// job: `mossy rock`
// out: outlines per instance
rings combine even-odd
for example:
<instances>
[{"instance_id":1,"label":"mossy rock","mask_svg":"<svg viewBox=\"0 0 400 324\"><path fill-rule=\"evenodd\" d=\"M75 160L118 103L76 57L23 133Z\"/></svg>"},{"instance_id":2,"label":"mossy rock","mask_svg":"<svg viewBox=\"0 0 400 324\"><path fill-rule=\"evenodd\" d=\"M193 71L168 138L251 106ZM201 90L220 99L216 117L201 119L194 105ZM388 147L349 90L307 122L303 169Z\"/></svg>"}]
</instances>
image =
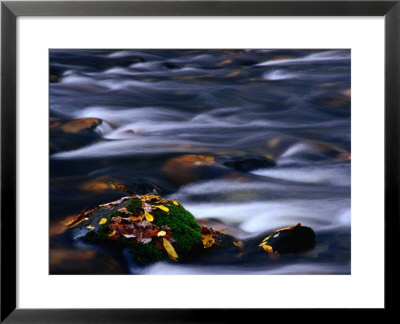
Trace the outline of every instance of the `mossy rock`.
<instances>
[{"instance_id":1,"label":"mossy rock","mask_svg":"<svg viewBox=\"0 0 400 324\"><path fill-rule=\"evenodd\" d=\"M144 195L128 197L122 201L99 206L94 211L83 213L82 219L74 229L74 238L79 238L91 243L100 244L119 249L129 249L135 262L139 264L147 264L155 262L173 260L181 263L203 250L201 228L192 214L176 201L166 200L156 196ZM148 213L154 218L150 221L146 219L143 207L144 199L149 206L156 207ZM171 246L178 256L174 259L164 245Z\"/></svg>"}]
</instances>

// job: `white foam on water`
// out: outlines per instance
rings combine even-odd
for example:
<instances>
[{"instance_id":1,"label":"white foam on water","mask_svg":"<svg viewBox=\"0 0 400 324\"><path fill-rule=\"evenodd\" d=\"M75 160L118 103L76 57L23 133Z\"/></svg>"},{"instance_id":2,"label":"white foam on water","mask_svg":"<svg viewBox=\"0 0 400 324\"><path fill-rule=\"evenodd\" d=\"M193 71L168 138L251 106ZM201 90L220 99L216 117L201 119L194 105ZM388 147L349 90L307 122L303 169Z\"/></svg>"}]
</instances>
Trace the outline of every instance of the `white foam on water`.
<instances>
[{"instance_id":1,"label":"white foam on water","mask_svg":"<svg viewBox=\"0 0 400 324\"><path fill-rule=\"evenodd\" d=\"M307 56L300 58L289 59L277 60L271 60L254 65L256 66L263 66L282 65L295 64L305 62L305 63L310 62L334 61L350 60L350 56L348 56L348 51L332 50L334 51L329 51L318 53L311 54Z\"/></svg>"},{"instance_id":2,"label":"white foam on water","mask_svg":"<svg viewBox=\"0 0 400 324\"><path fill-rule=\"evenodd\" d=\"M100 106L91 106L76 112L75 118L81 118L94 117L102 119L115 124L126 124L131 122L136 119L145 120L160 120L170 119L176 116L180 115L185 116L185 112L177 112L173 110L167 108L159 107L127 107L124 109L117 109L112 107Z\"/></svg>"},{"instance_id":3,"label":"white foam on water","mask_svg":"<svg viewBox=\"0 0 400 324\"><path fill-rule=\"evenodd\" d=\"M184 203L185 207L197 218L213 218L220 219L223 223L237 227L243 231L250 233L246 236L251 236L256 235L287 226L293 225L300 223L305 226L310 226L316 231L330 230L335 228L348 227L350 223L350 199L345 198L339 199L282 199L271 201L251 201L240 203L201 203L201 204L186 202Z\"/></svg>"},{"instance_id":4,"label":"white foam on water","mask_svg":"<svg viewBox=\"0 0 400 324\"><path fill-rule=\"evenodd\" d=\"M201 55L191 56L193 57L188 56L184 56L169 60L172 62L177 63L184 63L197 62L207 60L213 60L214 58L214 56L209 54L199 54Z\"/></svg>"},{"instance_id":5,"label":"white foam on water","mask_svg":"<svg viewBox=\"0 0 400 324\"><path fill-rule=\"evenodd\" d=\"M311 184L326 184L338 186L350 186L351 182L350 175L350 165L346 164L310 164L305 166L287 167L282 167L253 170L251 173L272 178Z\"/></svg>"},{"instance_id":6,"label":"white foam on water","mask_svg":"<svg viewBox=\"0 0 400 324\"><path fill-rule=\"evenodd\" d=\"M90 91L109 90L115 91L116 90L128 90L136 89L140 92L140 89L148 89L164 91L173 90L177 91L181 91L185 89L191 89L190 85L186 85L181 83L169 81L149 82L144 82L130 79L120 80L113 78L106 77L97 79L91 77L90 78L91 74L84 75L80 74L72 74L70 75L64 76L60 82L63 86L80 90Z\"/></svg>"},{"instance_id":7,"label":"white foam on water","mask_svg":"<svg viewBox=\"0 0 400 324\"><path fill-rule=\"evenodd\" d=\"M95 132L101 136L105 136L103 135L110 133L112 130L112 128L109 123L103 120L101 124L100 125L96 127Z\"/></svg>"},{"instance_id":8,"label":"white foam on water","mask_svg":"<svg viewBox=\"0 0 400 324\"><path fill-rule=\"evenodd\" d=\"M156 149L158 153L181 152L187 152L187 146L190 145L193 152L196 152L197 143L191 141L179 139L175 140L171 139L167 141L160 136L156 137L156 136L149 137L137 135L138 136L129 136L129 139L122 139L111 141L105 141L86 146L75 150L56 153L51 156L54 159L66 159L89 158L94 158L114 156L124 156L129 155L154 153ZM199 152L204 151L204 148L198 148Z\"/></svg>"},{"instance_id":9,"label":"white foam on water","mask_svg":"<svg viewBox=\"0 0 400 324\"><path fill-rule=\"evenodd\" d=\"M140 51L132 50L121 50L123 51L118 51L105 55L105 57L113 59L116 59L130 57L141 57L146 59L150 59L157 60L162 59L162 57L157 55L144 52Z\"/></svg>"},{"instance_id":10,"label":"white foam on water","mask_svg":"<svg viewBox=\"0 0 400 324\"><path fill-rule=\"evenodd\" d=\"M106 55L106 57L111 58L120 58L127 57L131 56L135 54L135 52L128 50L122 50L124 51L119 51L113 52L109 54Z\"/></svg>"},{"instance_id":11,"label":"white foam on water","mask_svg":"<svg viewBox=\"0 0 400 324\"><path fill-rule=\"evenodd\" d=\"M206 274L210 275L217 274L227 274L268 275L311 274L322 274L320 273L328 274L332 273L339 274L346 274L350 273L350 269L349 265L330 265L328 270L326 264L320 263L315 263L307 262L290 265L285 265L278 267L267 267L263 268L257 267L256 268L230 265L218 266L206 266L202 265L198 266L191 265L175 264L164 262L160 262L139 270L136 266L131 273L137 273L138 269L140 274L153 275L202 275Z\"/></svg>"},{"instance_id":12,"label":"white foam on water","mask_svg":"<svg viewBox=\"0 0 400 324\"><path fill-rule=\"evenodd\" d=\"M278 80L282 80L295 79L300 77L301 75L293 73L289 73L283 70L274 70L276 71L267 72L263 74L263 78L267 80L274 81Z\"/></svg>"}]
</instances>

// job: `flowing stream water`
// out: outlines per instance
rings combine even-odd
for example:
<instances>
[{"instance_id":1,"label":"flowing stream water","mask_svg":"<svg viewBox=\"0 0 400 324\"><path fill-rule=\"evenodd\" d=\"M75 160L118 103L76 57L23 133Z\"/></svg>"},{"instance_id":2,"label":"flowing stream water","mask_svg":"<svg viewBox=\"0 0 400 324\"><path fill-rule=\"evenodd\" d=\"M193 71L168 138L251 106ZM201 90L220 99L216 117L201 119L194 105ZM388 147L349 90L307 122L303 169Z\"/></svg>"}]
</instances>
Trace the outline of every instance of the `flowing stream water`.
<instances>
[{"instance_id":1,"label":"flowing stream water","mask_svg":"<svg viewBox=\"0 0 400 324\"><path fill-rule=\"evenodd\" d=\"M279 260L223 265L158 263L141 269L140 273L153 274L350 274L350 175L351 169L350 50L280 50L276 49L226 50L60 50L50 50L50 120L71 120L81 118L98 118L103 122L93 130L93 138L50 132L50 273L137 273L137 269L126 259L113 259L106 252L63 239L61 235L52 235L52 228L67 216L79 214L81 210L126 196L114 183L121 183L133 193L161 192L164 197L177 199L200 221L211 223L216 229L227 228L228 232L243 240L283 227L300 223L313 228L316 234L316 247L309 251L283 257ZM274 167L252 167L247 170L234 170L223 163L234 157L268 157L277 163ZM205 167L184 164L180 166L177 157L186 156L212 157L213 165Z\"/></svg>"}]
</instances>

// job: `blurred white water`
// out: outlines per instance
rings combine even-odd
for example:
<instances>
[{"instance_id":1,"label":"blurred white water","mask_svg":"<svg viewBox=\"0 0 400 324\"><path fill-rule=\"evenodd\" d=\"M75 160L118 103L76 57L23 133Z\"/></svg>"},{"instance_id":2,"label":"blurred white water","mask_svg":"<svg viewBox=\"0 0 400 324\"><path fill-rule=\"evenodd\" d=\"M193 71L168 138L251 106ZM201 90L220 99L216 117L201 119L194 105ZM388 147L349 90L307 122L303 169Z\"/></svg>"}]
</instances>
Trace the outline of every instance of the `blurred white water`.
<instances>
[{"instance_id":1,"label":"blurred white water","mask_svg":"<svg viewBox=\"0 0 400 324\"><path fill-rule=\"evenodd\" d=\"M139 270L144 274L293 274L350 273L351 178L350 50L267 50L263 49L227 50L133 50L51 50L50 67L54 82L50 84L50 116L68 119L97 118L102 120L93 137L85 138L88 133L69 138L61 131L55 134L56 150L50 156L51 180L51 217L60 219L86 208L88 202L96 204L120 193L115 190L96 192L82 189L84 184L110 177L129 185L147 188L146 184L153 183L165 190L165 196L179 200L197 219L211 219L219 226L234 230L239 239L246 240L279 228L300 223L316 230L317 248L293 258L293 264L274 263L266 266L263 259L256 265L226 265L214 266L159 263ZM164 166L174 158L191 154L211 156L216 160L212 167L201 170L183 165L188 181L175 182L180 175L179 164L172 171ZM225 164L232 156L242 158L254 156L258 159L269 158L276 162L276 166L263 169L240 170ZM69 143L76 140L82 143Z\"/></svg>"}]
</instances>

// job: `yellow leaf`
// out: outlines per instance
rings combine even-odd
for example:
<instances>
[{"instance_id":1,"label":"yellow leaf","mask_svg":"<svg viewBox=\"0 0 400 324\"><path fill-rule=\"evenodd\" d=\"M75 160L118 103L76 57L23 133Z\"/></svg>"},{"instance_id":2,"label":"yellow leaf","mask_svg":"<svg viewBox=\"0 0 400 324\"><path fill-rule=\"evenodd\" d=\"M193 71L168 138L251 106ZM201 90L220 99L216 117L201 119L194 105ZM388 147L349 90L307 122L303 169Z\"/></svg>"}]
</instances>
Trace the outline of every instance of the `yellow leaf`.
<instances>
[{"instance_id":1,"label":"yellow leaf","mask_svg":"<svg viewBox=\"0 0 400 324\"><path fill-rule=\"evenodd\" d=\"M106 218L102 218L99 223L101 225L107 223L107 219Z\"/></svg>"},{"instance_id":2,"label":"yellow leaf","mask_svg":"<svg viewBox=\"0 0 400 324\"><path fill-rule=\"evenodd\" d=\"M234 243L233 244L238 247L241 248L245 247L244 246L244 243L240 241L236 240L232 242Z\"/></svg>"},{"instance_id":3,"label":"yellow leaf","mask_svg":"<svg viewBox=\"0 0 400 324\"><path fill-rule=\"evenodd\" d=\"M88 227L87 225L87 229L91 230L95 229L95 227L90 225Z\"/></svg>"},{"instance_id":4,"label":"yellow leaf","mask_svg":"<svg viewBox=\"0 0 400 324\"><path fill-rule=\"evenodd\" d=\"M163 239L163 243L164 247L167 252L170 259L177 262L178 256L175 250L169 241L164 238Z\"/></svg>"},{"instance_id":5,"label":"yellow leaf","mask_svg":"<svg viewBox=\"0 0 400 324\"><path fill-rule=\"evenodd\" d=\"M150 222L154 220L154 217L145 210L145 216L146 220L150 221Z\"/></svg>"},{"instance_id":6,"label":"yellow leaf","mask_svg":"<svg viewBox=\"0 0 400 324\"><path fill-rule=\"evenodd\" d=\"M292 230L297 227L300 227L301 225L301 223L299 223L293 226L290 226L280 229L274 231L274 233L276 233L287 230Z\"/></svg>"},{"instance_id":7,"label":"yellow leaf","mask_svg":"<svg viewBox=\"0 0 400 324\"><path fill-rule=\"evenodd\" d=\"M110 233L106 235L110 237L111 237L115 235L116 233L116 229L115 229Z\"/></svg>"},{"instance_id":8,"label":"yellow leaf","mask_svg":"<svg viewBox=\"0 0 400 324\"><path fill-rule=\"evenodd\" d=\"M165 207L166 206L158 205L160 206L155 206L158 208L166 212L169 212L169 208Z\"/></svg>"},{"instance_id":9,"label":"yellow leaf","mask_svg":"<svg viewBox=\"0 0 400 324\"><path fill-rule=\"evenodd\" d=\"M203 239L202 241L203 243L204 248L208 248L212 246L215 242L214 238L210 235L202 235Z\"/></svg>"},{"instance_id":10,"label":"yellow leaf","mask_svg":"<svg viewBox=\"0 0 400 324\"><path fill-rule=\"evenodd\" d=\"M147 200L158 199L161 197L157 195L146 194L141 196L140 195L140 199Z\"/></svg>"},{"instance_id":11,"label":"yellow leaf","mask_svg":"<svg viewBox=\"0 0 400 324\"><path fill-rule=\"evenodd\" d=\"M164 231L159 231L157 234L158 237L161 237L166 235L166 232Z\"/></svg>"},{"instance_id":12,"label":"yellow leaf","mask_svg":"<svg viewBox=\"0 0 400 324\"><path fill-rule=\"evenodd\" d=\"M273 252L273 248L269 245L265 243L261 243L259 246L263 248L268 254L272 254Z\"/></svg>"},{"instance_id":13,"label":"yellow leaf","mask_svg":"<svg viewBox=\"0 0 400 324\"><path fill-rule=\"evenodd\" d=\"M143 215L140 217L139 215L138 217L134 216L130 216L130 218L132 222L141 221L143 219Z\"/></svg>"},{"instance_id":14,"label":"yellow leaf","mask_svg":"<svg viewBox=\"0 0 400 324\"><path fill-rule=\"evenodd\" d=\"M179 204L174 198L173 203L174 205L178 206Z\"/></svg>"},{"instance_id":15,"label":"yellow leaf","mask_svg":"<svg viewBox=\"0 0 400 324\"><path fill-rule=\"evenodd\" d=\"M267 243L268 241L271 237L271 235L269 235L269 236L265 238L262 242L263 243Z\"/></svg>"}]
</instances>

